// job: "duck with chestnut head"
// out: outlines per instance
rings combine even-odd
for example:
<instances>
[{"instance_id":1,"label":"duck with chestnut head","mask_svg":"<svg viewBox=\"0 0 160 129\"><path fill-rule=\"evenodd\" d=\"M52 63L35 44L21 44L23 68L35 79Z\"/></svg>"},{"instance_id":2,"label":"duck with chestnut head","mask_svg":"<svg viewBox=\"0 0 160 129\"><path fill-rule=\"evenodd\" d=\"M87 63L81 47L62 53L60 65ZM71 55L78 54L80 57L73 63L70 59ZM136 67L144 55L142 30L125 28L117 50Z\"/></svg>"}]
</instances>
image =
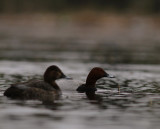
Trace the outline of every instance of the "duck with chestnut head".
<instances>
[{"instance_id":1,"label":"duck with chestnut head","mask_svg":"<svg viewBox=\"0 0 160 129\"><path fill-rule=\"evenodd\" d=\"M114 78L114 76L110 75L106 72L104 71L105 70L99 67L94 67L89 73L86 79L86 83L81 85L77 88L77 91L80 93L86 93L87 97L90 99L95 99L96 95L95 94L96 89L97 91L96 87L96 84L97 80L103 78L103 77Z\"/></svg>"}]
</instances>

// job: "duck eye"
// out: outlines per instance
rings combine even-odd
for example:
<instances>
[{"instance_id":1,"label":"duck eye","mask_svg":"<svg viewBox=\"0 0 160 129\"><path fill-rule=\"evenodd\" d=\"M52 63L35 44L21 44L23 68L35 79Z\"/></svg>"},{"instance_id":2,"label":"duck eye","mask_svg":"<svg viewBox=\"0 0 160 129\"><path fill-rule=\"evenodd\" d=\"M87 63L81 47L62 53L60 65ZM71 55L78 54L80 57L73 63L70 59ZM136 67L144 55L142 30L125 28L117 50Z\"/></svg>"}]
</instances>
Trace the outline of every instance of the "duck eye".
<instances>
[{"instance_id":1,"label":"duck eye","mask_svg":"<svg viewBox=\"0 0 160 129\"><path fill-rule=\"evenodd\" d=\"M59 72L57 72L57 78L61 78L62 74Z\"/></svg>"}]
</instances>

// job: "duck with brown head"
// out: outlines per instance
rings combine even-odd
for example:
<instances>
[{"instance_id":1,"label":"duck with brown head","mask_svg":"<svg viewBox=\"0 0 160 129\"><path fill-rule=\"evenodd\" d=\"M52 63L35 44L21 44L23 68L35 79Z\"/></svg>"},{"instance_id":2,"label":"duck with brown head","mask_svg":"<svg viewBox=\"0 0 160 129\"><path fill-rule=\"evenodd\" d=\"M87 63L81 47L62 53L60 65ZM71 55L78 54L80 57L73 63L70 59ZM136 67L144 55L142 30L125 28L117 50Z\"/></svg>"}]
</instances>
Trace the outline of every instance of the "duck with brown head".
<instances>
[{"instance_id":1,"label":"duck with brown head","mask_svg":"<svg viewBox=\"0 0 160 129\"><path fill-rule=\"evenodd\" d=\"M57 66L53 65L47 68L44 74L44 79L42 80L32 80L27 82L21 83L13 84L4 92L4 96L6 96L10 98L17 99L35 99L44 101L48 101L48 100L52 101L56 98L55 97L61 94L61 90L59 86L57 85L55 81L58 79L62 78L66 78L66 76L64 74Z\"/></svg>"},{"instance_id":2,"label":"duck with brown head","mask_svg":"<svg viewBox=\"0 0 160 129\"><path fill-rule=\"evenodd\" d=\"M77 90L78 92L82 93L86 92L87 93L95 93L96 89L97 91L95 84L96 86L96 81L101 78L104 77L114 78L114 76L112 76L105 72L102 68L98 67L94 67L89 73L86 80L86 83L78 87Z\"/></svg>"}]
</instances>

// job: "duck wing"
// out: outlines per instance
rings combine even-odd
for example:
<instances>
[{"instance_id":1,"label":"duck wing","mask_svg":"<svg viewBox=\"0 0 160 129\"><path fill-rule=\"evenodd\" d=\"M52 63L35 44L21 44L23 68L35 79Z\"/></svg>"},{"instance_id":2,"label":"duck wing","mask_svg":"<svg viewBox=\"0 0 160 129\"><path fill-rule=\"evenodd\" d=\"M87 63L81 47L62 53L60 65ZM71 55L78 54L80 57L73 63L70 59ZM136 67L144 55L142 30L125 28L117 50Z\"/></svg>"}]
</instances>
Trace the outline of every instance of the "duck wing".
<instances>
[{"instance_id":1,"label":"duck wing","mask_svg":"<svg viewBox=\"0 0 160 129\"><path fill-rule=\"evenodd\" d=\"M25 85L26 86L30 88L35 88L42 89L48 91L54 91L55 89L53 86L48 83L45 82L41 80L32 80L26 83L24 83ZM23 83L22 84L23 86Z\"/></svg>"}]
</instances>

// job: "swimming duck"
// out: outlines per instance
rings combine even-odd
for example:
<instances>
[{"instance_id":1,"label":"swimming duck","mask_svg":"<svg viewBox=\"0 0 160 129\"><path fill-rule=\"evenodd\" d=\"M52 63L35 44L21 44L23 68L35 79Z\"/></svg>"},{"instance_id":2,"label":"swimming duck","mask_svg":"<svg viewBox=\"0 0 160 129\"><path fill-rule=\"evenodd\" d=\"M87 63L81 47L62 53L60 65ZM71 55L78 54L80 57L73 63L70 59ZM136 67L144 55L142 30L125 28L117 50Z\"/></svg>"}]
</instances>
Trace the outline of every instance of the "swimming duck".
<instances>
[{"instance_id":1,"label":"swimming duck","mask_svg":"<svg viewBox=\"0 0 160 129\"><path fill-rule=\"evenodd\" d=\"M75 92L77 88L77 91L82 93L87 91L87 90L91 91L92 90L96 91L96 89L95 84L97 80L103 77L115 78L113 77L115 76L112 76L105 72L102 68L98 67L96 67L94 68L90 71L86 80L86 83L85 81L68 78L67 80L65 79L60 79L56 80L56 82L60 87L62 91L66 91L62 93L66 93L64 94L68 93L70 93L68 94Z\"/></svg>"},{"instance_id":2,"label":"swimming duck","mask_svg":"<svg viewBox=\"0 0 160 129\"><path fill-rule=\"evenodd\" d=\"M51 66L49 66L44 73L43 78L43 80L31 80L27 82L21 83L13 84L4 92L4 96L6 96L10 98L17 99L35 99L43 101L52 101L58 96L61 94L61 90L60 88L55 81L58 79L62 78L66 78L66 76L64 74L57 66L53 65Z\"/></svg>"},{"instance_id":3,"label":"swimming duck","mask_svg":"<svg viewBox=\"0 0 160 129\"><path fill-rule=\"evenodd\" d=\"M101 78L103 77L114 78L114 76L110 75L103 70L102 68L98 67L94 67L89 73L86 80L86 83L79 86L77 89L78 92L83 93L85 92L87 96L90 95L90 96L95 93L96 89L97 91L95 84L96 86L96 81Z\"/></svg>"}]
</instances>

